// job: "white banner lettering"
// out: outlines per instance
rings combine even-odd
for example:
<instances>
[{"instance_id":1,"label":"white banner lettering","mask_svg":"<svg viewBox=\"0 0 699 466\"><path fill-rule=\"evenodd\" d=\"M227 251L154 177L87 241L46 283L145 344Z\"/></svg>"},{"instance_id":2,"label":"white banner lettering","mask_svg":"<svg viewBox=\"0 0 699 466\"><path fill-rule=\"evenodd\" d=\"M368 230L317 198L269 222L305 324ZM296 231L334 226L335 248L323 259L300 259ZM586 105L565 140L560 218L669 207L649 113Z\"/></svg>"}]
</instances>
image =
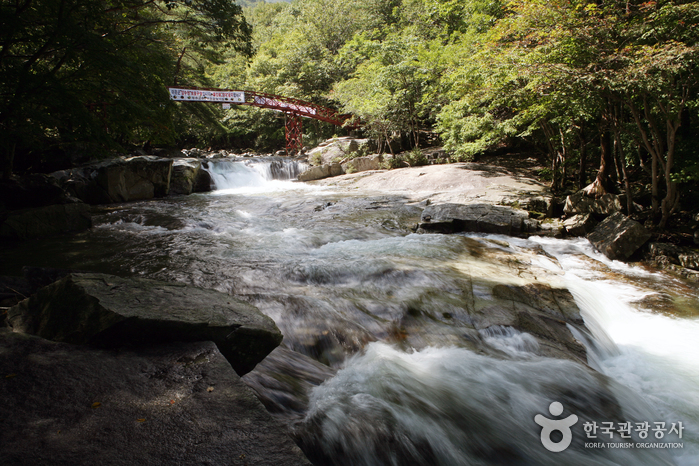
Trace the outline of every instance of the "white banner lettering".
<instances>
[{"instance_id":1,"label":"white banner lettering","mask_svg":"<svg viewBox=\"0 0 699 466\"><path fill-rule=\"evenodd\" d=\"M242 91L227 91L205 90L201 90L177 88L170 88L170 96L171 100L180 101L220 102L241 103L245 103L245 93Z\"/></svg>"}]
</instances>

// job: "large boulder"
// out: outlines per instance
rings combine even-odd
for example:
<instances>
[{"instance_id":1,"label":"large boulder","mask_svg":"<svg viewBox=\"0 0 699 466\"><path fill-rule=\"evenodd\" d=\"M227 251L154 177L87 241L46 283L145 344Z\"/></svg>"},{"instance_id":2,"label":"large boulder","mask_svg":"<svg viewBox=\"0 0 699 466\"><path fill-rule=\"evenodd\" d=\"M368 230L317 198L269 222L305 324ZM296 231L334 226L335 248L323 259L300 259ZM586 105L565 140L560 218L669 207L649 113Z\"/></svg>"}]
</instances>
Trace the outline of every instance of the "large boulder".
<instances>
[{"instance_id":1,"label":"large boulder","mask_svg":"<svg viewBox=\"0 0 699 466\"><path fill-rule=\"evenodd\" d=\"M286 433L286 429L268 413L211 342L181 343L142 349L138 352L104 350L52 342L0 328L0 373L3 381L0 385L0 418L4 421L0 455L6 465L52 465L101 464L108 465L239 464L285 466L311 465Z\"/></svg>"},{"instance_id":2,"label":"large boulder","mask_svg":"<svg viewBox=\"0 0 699 466\"><path fill-rule=\"evenodd\" d=\"M442 204L427 206L423 212L419 226L420 230L424 232L440 232L444 233L465 232L474 232L493 233L514 236L520 235L526 231L525 222L529 217L528 212L510 207L485 204Z\"/></svg>"},{"instance_id":3,"label":"large boulder","mask_svg":"<svg viewBox=\"0 0 699 466\"><path fill-rule=\"evenodd\" d=\"M298 175L298 180L303 182L312 181L325 178L334 176L338 176L344 173L342 166L338 163L331 163L318 166L311 167L302 173Z\"/></svg>"},{"instance_id":4,"label":"large boulder","mask_svg":"<svg viewBox=\"0 0 699 466\"><path fill-rule=\"evenodd\" d=\"M622 213L618 212L608 217L597 226L591 233L587 235L587 239L592 243L595 248L612 260L626 260L650 239L651 235L649 231L639 223L625 216Z\"/></svg>"},{"instance_id":5,"label":"large boulder","mask_svg":"<svg viewBox=\"0 0 699 466\"><path fill-rule=\"evenodd\" d=\"M40 290L33 296L10 308L7 319L15 331L33 334L55 341L77 344L91 344L104 347L117 347L125 345L148 345L158 343L180 341L213 341L241 376L249 371L281 342L282 335L272 320L258 311L255 307L222 293L176 283L168 283L136 278L127 279L103 274L71 274Z\"/></svg>"},{"instance_id":6,"label":"large boulder","mask_svg":"<svg viewBox=\"0 0 699 466\"><path fill-rule=\"evenodd\" d=\"M196 186L199 173L201 169L201 161L194 158L185 158L181 159L175 159L173 163L169 194L181 194L188 195L195 191Z\"/></svg>"},{"instance_id":7,"label":"large boulder","mask_svg":"<svg viewBox=\"0 0 699 466\"><path fill-rule=\"evenodd\" d=\"M565 215L592 214L600 216L606 216L622 210L622 205L617 196L612 194L605 194L599 198L595 199L587 196L582 190L577 193L567 197L564 208Z\"/></svg>"},{"instance_id":8,"label":"large boulder","mask_svg":"<svg viewBox=\"0 0 699 466\"><path fill-rule=\"evenodd\" d=\"M343 164L342 165L343 171L346 173L350 173L374 170L378 170L381 169L381 165L382 159L380 155L376 154L371 156L362 157L358 157L350 160Z\"/></svg>"},{"instance_id":9,"label":"large boulder","mask_svg":"<svg viewBox=\"0 0 699 466\"><path fill-rule=\"evenodd\" d=\"M370 153L373 148L373 142L369 139L357 139L349 137L343 137L326 140L317 147L307 153L310 162L315 165L330 164L338 160L344 159L354 153Z\"/></svg>"},{"instance_id":10,"label":"large boulder","mask_svg":"<svg viewBox=\"0 0 699 466\"><path fill-rule=\"evenodd\" d=\"M141 200L163 197L169 193L173 160L149 156L136 157L115 159L89 166L66 171L57 172L52 174L70 194L90 204L99 204L123 202Z\"/></svg>"},{"instance_id":11,"label":"large boulder","mask_svg":"<svg viewBox=\"0 0 699 466\"><path fill-rule=\"evenodd\" d=\"M90 206L83 203L71 203L67 204L58 204L42 207L8 212L0 216L0 238L16 240L23 240L65 233L82 231L91 228L92 224Z\"/></svg>"}]
</instances>

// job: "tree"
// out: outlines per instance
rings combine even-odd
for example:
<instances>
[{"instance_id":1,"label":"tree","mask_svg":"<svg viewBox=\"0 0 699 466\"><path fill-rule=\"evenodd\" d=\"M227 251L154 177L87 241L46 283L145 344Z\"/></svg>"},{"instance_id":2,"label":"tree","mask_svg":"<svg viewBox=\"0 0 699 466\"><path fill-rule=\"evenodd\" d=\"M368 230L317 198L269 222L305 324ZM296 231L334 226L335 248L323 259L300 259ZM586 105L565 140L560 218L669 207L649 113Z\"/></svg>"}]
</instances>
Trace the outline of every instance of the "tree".
<instances>
[{"instance_id":1,"label":"tree","mask_svg":"<svg viewBox=\"0 0 699 466\"><path fill-rule=\"evenodd\" d=\"M622 160L620 171L626 174L627 156L621 152L628 134L651 155L649 171L654 199L653 210L659 214L659 226L664 227L679 203L677 175L673 170L676 162L679 130L685 110L696 100L696 70L699 9L697 2L595 2L583 0L562 0L550 1L514 0L508 4L507 15L500 19L483 47L476 47L466 79L456 79L461 85L461 96L439 116L439 127L448 143L465 152L481 150L514 133L524 136L541 131L552 162L553 187L560 189L565 178L566 158L573 140L581 141L580 158L585 155L591 127L596 127L599 138L600 168L593 183L584 188L589 195L598 196L611 189L617 161ZM629 192L628 176L624 175L626 187Z\"/></svg>"},{"instance_id":2,"label":"tree","mask_svg":"<svg viewBox=\"0 0 699 466\"><path fill-rule=\"evenodd\" d=\"M191 81L196 69L193 63L213 59L217 47L233 46L243 53L250 53L250 29L242 16L240 7L228 0L18 0L1 4L0 15L0 131L4 144L2 151L4 177L10 177L16 153L29 154L86 142L112 148L130 142L150 140L171 141L174 137L169 121L173 106L169 104L165 86L173 83L178 65L185 81ZM191 60L191 64L183 63L185 51Z\"/></svg>"}]
</instances>

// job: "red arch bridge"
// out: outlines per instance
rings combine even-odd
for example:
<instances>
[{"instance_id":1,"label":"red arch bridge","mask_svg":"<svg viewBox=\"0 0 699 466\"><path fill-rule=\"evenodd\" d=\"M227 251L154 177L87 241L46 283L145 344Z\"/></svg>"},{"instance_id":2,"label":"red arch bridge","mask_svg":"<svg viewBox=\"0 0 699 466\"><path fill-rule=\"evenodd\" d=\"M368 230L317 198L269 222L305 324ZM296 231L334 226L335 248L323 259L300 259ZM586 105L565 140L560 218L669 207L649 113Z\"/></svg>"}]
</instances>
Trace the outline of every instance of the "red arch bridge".
<instances>
[{"instance_id":1,"label":"red arch bridge","mask_svg":"<svg viewBox=\"0 0 699 466\"><path fill-rule=\"evenodd\" d=\"M219 103L223 105L246 105L275 110L285 113L286 154L299 153L303 147L302 140L303 129L302 118L310 118L341 126L353 118L351 114L341 114L335 110L297 99L282 96L250 91L185 87L168 87L171 100L181 102L200 102ZM350 123L351 127L355 128L360 125L356 123Z\"/></svg>"}]
</instances>

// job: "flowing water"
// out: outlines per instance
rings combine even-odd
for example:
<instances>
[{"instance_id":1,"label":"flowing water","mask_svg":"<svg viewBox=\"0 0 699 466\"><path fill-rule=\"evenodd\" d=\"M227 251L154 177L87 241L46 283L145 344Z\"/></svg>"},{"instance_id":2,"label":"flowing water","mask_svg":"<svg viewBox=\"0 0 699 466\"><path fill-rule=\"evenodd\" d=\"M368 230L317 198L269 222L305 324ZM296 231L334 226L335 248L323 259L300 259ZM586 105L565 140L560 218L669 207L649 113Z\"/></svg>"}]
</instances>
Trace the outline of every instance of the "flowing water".
<instances>
[{"instance_id":1,"label":"flowing water","mask_svg":"<svg viewBox=\"0 0 699 466\"><path fill-rule=\"evenodd\" d=\"M274 415L288 424L292 435L316 464L623 464L699 464L699 304L696 287L656 273L608 260L595 252L586 240L518 239L493 235L437 235L412 233L422 209L402 195L313 186L293 181L304 163L280 158L215 161L209 168L218 189L212 193L103 207L95 217L95 227L87 233L0 248L0 274L18 273L22 265L77 269L182 282L238 295L274 319L285 337L282 345L244 378ZM499 301L503 284L519 291L533 284L571 292L586 325L566 317L568 330L586 346L587 357L528 328L483 314ZM555 401L563 405L562 419L575 414L571 446L558 454L544 449L535 415L559 419L548 407ZM617 429L631 421L628 440ZM561 440L560 432L552 433L552 442ZM651 441L677 448L657 448ZM649 422L647 438L640 426ZM585 424L599 429L586 434Z\"/></svg>"}]
</instances>

